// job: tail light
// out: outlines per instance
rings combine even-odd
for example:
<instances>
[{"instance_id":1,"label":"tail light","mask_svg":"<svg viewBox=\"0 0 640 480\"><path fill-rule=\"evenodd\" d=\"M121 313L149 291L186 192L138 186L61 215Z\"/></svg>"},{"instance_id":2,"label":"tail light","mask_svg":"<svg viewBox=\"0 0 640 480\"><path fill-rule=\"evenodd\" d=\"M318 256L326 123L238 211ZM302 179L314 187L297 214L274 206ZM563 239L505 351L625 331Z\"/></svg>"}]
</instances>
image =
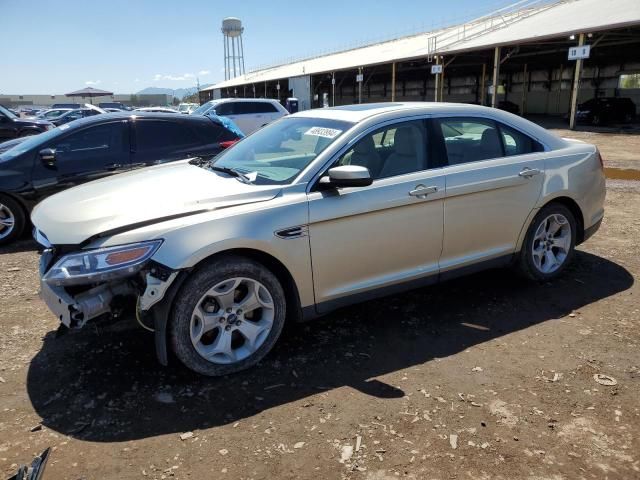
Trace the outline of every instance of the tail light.
<instances>
[{"instance_id":1,"label":"tail light","mask_svg":"<svg viewBox=\"0 0 640 480\"><path fill-rule=\"evenodd\" d=\"M239 140L237 139L235 140L223 141L219 143L220 147L224 149L226 149L232 146L238 142Z\"/></svg>"}]
</instances>

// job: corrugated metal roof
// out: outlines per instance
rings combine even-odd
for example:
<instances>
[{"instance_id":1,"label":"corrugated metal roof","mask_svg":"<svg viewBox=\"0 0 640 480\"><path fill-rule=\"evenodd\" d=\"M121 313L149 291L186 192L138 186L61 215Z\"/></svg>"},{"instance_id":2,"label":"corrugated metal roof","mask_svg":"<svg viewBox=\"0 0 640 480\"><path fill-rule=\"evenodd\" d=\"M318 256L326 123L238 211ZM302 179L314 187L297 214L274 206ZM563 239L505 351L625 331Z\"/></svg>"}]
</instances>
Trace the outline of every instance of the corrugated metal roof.
<instances>
[{"instance_id":1,"label":"corrugated metal roof","mask_svg":"<svg viewBox=\"0 0 640 480\"><path fill-rule=\"evenodd\" d=\"M483 18L465 24L354 49L256 71L211 86L204 90L225 88L286 78L355 68L364 66L425 57L431 54L450 54L516 43L521 43L567 35L635 25L640 25L640 0L566 0L557 3L496 16ZM430 38L435 38L435 51L429 48Z\"/></svg>"}]
</instances>

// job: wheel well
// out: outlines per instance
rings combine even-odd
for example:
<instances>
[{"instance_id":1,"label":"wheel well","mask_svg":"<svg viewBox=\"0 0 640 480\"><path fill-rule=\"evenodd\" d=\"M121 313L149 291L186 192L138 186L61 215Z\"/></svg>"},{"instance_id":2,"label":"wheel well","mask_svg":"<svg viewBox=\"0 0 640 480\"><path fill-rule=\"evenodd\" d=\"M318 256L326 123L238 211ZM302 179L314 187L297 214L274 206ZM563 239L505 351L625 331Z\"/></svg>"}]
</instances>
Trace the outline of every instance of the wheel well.
<instances>
[{"instance_id":1,"label":"wheel well","mask_svg":"<svg viewBox=\"0 0 640 480\"><path fill-rule=\"evenodd\" d=\"M217 253L203 260L193 267L197 268L202 262L226 255L236 255L245 257L253 260L263 265L275 275L281 284L285 293L287 309L287 319L297 322L302 320L302 313L298 289L293 277L287 268L277 259L271 255L259 250L244 248L225 250Z\"/></svg>"},{"instance_id":2,"label":"wheel well","mask_svg":"<svg viewBox=\"0 0 640 480\"><path fill-rule=\"evenodd\" d=\"M552 203L558 203L564 206L570 210L576 220L577 226L577 238L576 245L582 243L584 239L584 219L583 214L578 204L572 199L568 197L558 197L548 202L545 206Z\"/></svg>"},{"instance_id":3,"label":"wheel well","mask_svg":"<svg viewBox=\"0 0 640 480\"><path fill-rule=\"evenodd\" d=\"M0 197L4 196L14 201L19 207L24 215L25 219L25 224L27 227L30 223L30 217L28 208L19 197L15 196L15 195L0 191Z\"/></svg>"}]
</instances>

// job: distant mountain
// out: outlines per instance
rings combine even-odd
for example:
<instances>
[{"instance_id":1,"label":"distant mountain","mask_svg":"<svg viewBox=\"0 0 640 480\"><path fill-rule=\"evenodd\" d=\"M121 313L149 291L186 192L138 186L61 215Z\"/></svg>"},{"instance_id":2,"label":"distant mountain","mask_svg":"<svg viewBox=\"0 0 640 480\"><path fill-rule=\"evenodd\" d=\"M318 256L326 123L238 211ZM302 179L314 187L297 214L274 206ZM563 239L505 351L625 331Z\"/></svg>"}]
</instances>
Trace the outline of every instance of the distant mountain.
<instances>
[{"instance_id":1,"label":"distant mountain","mask_svg":"<svg viewBox=\"0 0 640 480\"><path fill-rule=\"evenodd\" d=\"M135 93L138 94L163 94L172 95L177 98L181 100L185 97L194 93L196 93L197 89L196 87L182 88L175 89L156 87L147 87ZM204 84L200 85L201 89L209 86L212 84Z\"/></svg>"}]
</instances>

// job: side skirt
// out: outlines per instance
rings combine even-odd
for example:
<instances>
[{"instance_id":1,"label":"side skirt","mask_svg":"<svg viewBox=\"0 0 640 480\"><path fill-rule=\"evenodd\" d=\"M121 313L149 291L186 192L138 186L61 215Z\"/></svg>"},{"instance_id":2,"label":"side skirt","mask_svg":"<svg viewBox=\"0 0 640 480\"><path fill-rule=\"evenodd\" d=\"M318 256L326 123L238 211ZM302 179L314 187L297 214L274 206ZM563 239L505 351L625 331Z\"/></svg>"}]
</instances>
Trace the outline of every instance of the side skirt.
<instances>
[{"instance_id":1,"label":"side skirt","mask_svg":"<svg viewBox=\"0 0 640 480\"><path fill-rule=\"evenodd\" d=\"M370 300L384 297L424 287L481 271L494 268L500 268L510 265L515 257L514 254L510 254L462 267L453 269L439 274L433 274L426 277L368 291L342 297L302 308L302 321L309 321L324 315L336 309Z\"/></svg>"}]
</instances>

